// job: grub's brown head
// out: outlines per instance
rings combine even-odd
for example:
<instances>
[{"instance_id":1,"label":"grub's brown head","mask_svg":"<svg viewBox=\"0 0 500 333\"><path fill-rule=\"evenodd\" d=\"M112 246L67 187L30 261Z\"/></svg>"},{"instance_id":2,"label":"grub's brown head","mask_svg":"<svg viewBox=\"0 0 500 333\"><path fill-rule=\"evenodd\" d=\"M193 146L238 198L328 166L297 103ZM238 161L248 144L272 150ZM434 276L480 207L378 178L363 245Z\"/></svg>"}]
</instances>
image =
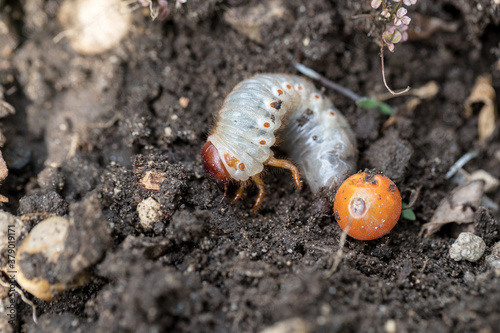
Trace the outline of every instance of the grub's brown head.
<instances>
[{"instance_id":1,"label":"grub's brown head","mask_svg":"<svg viewBox=\"0 0 500 333\"><path fill-rule=\"evenodd\" d=\"M218 151L214 145L209 141L204 145L201 152L203 165L205 171L219 186L223 188L227 188L227 185L230 179L230 175L227 171L221 159Z\"/></svg>"}]
</instances>

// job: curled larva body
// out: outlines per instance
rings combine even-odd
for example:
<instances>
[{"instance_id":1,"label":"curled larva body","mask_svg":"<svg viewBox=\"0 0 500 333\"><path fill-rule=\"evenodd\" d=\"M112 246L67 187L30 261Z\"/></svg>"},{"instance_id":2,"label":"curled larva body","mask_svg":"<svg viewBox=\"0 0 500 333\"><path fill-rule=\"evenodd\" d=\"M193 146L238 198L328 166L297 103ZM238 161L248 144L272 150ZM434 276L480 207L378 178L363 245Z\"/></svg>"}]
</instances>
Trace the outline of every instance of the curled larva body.
<instances>
[{"instance_id":1,"label":"curled larva body","mask_svg":"<svg viewBox=\"0 0 500 333\"><path fill-rule=\"evenodd\" d=\"M264 195L264 185L259 175L266 165L281 167L291 170L298 188L301 184L297 167L287 160L274 159L271 148L276 142L278 135L280 139L280 146L299 167L314 194L323 187L336 187L350 174L354 172L357 157L356 140L354 134L346 120L329 99L324 97L308 80L294 75L268 74L259 75L239 83L227 97L219 113L217 124L202 151L203 164L207 173L227 187L227 183L232 179L243 183L236 194L235 200L240 198L246 180L252 179L259 188L259 195L253 209L258 209Z\"/></svg>"}]
</instances>

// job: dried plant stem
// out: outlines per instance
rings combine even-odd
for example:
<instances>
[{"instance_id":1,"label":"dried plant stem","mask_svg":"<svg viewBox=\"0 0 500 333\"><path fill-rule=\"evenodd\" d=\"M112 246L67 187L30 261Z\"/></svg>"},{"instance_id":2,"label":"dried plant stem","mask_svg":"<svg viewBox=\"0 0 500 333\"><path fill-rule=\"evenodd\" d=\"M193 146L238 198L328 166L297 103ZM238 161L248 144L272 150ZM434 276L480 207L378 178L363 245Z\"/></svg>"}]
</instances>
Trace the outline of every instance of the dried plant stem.
<instances>
[{"instance_id":1,"label":"dried plant stem","mask_svg":"<svg viewBox=\"0 0 500 333\"><path fill-rule=\"evenodd\" d=\"M397 92L392 90L388 85L386 79L385 75L384 56L384 52L383 54L384 48L384 44L383 46L382 44L380 53L381 63L381 68L383 80L385 86L388 91L393 95L400 95L405 93L409 91L410 89L409 85L406 89Z\"/></svg>"}]
</instances>

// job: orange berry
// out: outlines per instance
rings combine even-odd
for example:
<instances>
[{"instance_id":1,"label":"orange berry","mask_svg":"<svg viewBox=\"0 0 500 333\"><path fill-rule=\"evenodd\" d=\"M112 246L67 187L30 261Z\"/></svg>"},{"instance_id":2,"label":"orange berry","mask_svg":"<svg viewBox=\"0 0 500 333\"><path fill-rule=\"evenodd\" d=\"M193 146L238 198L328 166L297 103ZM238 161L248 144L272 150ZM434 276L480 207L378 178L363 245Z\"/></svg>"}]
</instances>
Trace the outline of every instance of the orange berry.
<instances>
[{"instance_id":1,"label":"orange berry","mask_svg":"<svg viewBox=\"0 0 500 333\"><path fill-rule=\"evenodd\" d=\"M378 174L373 175L365 172L361 172L350 177L340 186L335 197L334 208L335 216L338 224L349 236L361 240L371 240L379 238L388 233L395 226L399 219L401 213L402 203L401 196L396 186L390 179L385 176Z\"/></svg>"}]
</instances>

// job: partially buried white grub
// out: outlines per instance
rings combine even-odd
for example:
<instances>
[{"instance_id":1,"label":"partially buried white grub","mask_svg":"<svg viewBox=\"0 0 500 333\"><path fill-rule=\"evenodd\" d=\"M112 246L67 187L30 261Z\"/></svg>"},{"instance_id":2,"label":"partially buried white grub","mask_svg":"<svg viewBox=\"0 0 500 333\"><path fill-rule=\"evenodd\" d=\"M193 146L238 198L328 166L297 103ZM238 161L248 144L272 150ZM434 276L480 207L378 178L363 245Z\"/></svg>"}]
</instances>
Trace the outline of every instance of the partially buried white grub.
<instances>
[{"instance_id":1,"label":"partially buried white grub","mask_svg":"<svg viewBox=\"0 0 500 333\"><path fill-rule=\"evenodd\" d=\"M18 270L17 281L21 287L38 298L45 300L51 300L55 293L79 286L85 283L88 280L86 274L75 277L74 282L68 284L57 281L57 274L50 272L43 274L43 272L50 271L50 268L56 265L60 256L66 249L66 240L68 235L71 222L63 217L51 217L41 222L32 229L19 247L16 256L17 272ZM50 282L45 275L51 276Z\"/></svg>"},{"instance_id":2,"label":"partially buried white grub","mask_svg":"<svg viewBox=\"0 0 500 333\"><path fill-rule=\"evenodd\" d=\"M58 18L64 29L61 36L67 37L73 49L79 53L89 55L102 53L109 50L118 45L122 38L128 33L131 22L131 13L130 9L126 7L126 2L119 0L65 0L59 9Z\"/></svg>"}]
</instances>

